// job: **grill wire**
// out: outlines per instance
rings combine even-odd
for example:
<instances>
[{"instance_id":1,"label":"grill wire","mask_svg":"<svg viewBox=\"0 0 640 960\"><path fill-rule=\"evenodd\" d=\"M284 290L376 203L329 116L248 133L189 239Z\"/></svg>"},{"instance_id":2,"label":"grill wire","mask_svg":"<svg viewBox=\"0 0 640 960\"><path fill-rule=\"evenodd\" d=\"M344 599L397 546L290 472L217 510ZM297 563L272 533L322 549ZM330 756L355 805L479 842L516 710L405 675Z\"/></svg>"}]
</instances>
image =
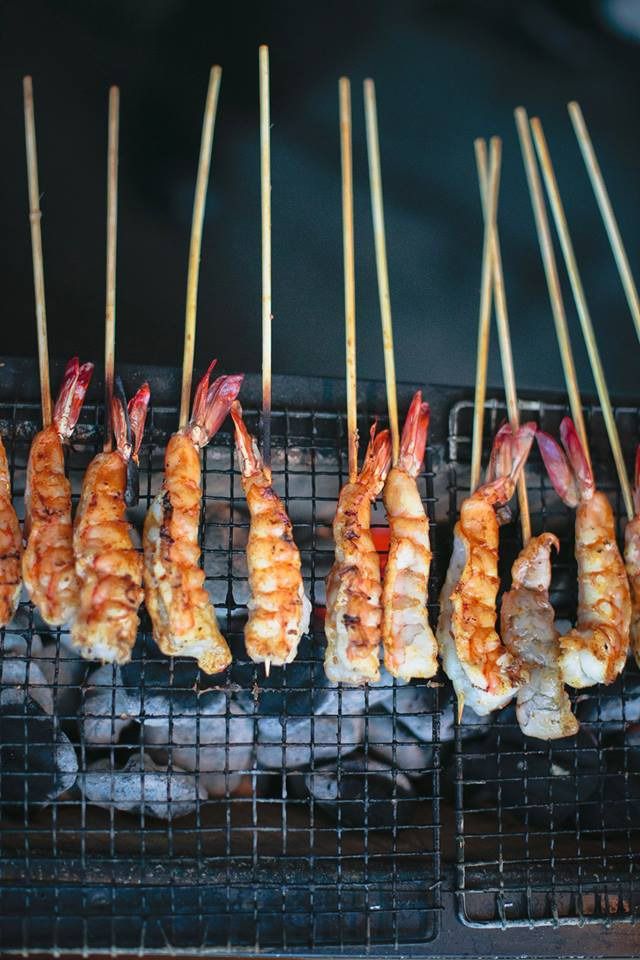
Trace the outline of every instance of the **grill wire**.
<instances>
[{"instance_id":1,"label":"grill wire","mask_svg":"<svg viewBox=\"0 0 640 960\"><path fill-rule=\"evenodd\" d=\"M229 952L381 954L420 949L439 936L444 862L457 854L457 914L465 925L487 927L632 921L639 908L634 856L640 799L639 761L640 677L631 663L617 684L572 694L583 727L577 736L551 745L522 737L509 708L487 723L466 710L461 725L454 724L454 705L446 682L397 684L389 678L365 691L328 690L322 672L324 579L332 560L331 522L338 492L346 476L345 419L341 415L288 410L273 415L274 481L292 516L314 615L296 662L270 676L247 660L242 640L247 594L244 552L248 523L229 433L224 429L204 452L202 546L207 585L235 658L229 672L209 679L187 660L167 660L152 643L146 613L130 667L80 666L61 631L45 627L29 603L22 602L15 627L0 632L0 949L4 952L184 952L207 948ZM453 525L468 487L472 403L463 401L450 410L448 437L432 436L420 487L432 524L431 621L436 624L438 591L448 563ZM527 470L534 533L551 528L561 539L550 595L559 618L575 617L576 595L571 512L563 507L543 475L535 449ZM34 404L0 405L0 428L10 457L15 503L21 520L26 456L40 416ZM137 529L161 479L163 449L177 419L174 408L155 408L151 412L141 459L141 504L132 515ZM100 413L90 405L83 413L67 462L76 500L86 464L101 444ZM600 412L586 408L592 455L599 486L611 495L622 527L622 509ZM562 406L524 401L522 411L554 434L565 410ZM632 441L640 435L640 411L621 407L615 412L630 462ZM521 544L516 521L502 530L501 561L503 583ZM486 445L505 415L503 404L490 401L486 421ZM383 543L384 513L379 505L372 518ZM248 412L249 428L257 429L256 412ZM452 813L456 836L447 834Z\"/></svg>"},{"instance_id":2,"label":"grill wire","mask_svg":"<svg viewBox=\"0 0 640 960\"><path fill-rule=\"evenodd\" d=\"M123 951L176 952L194 950L361 953L395 951L407 944L426 944L438 934L440 902L439 804L441 687L424 682L403 687L387 677L374 689L338 691L328 688L322 671L324 579L332 560L331 522L338 492L346 476L345 418L333 414L287 411L275 413L272 427L274 484L287 503L302 556L305 581L314 610L311 629L294 664L265 673L247 659L242 639L247 597L245 553L248 520L227 426L203 453L202 547L207 586L235 658L229 671L212 678L198 672L192 661L166 659L153 644L145 610L132 663L124 668L81 664L67 643L68 631L48 628L24 597L14 625L0 632L0 949L4 953ZM14 500L21 521L27 453L40 416L34 404L0 405L0 426L11 465ZM140 460L141 503L131 514L137 529L161 481L164 446L177 420L174 408L152 408ZM67 457L75 503L86 466L101 444L101 414L87 405ZM431 518L435 520L434 474L430 466L418 481ZM373 524L384 529L384 511L378 505ZM257 414L248 411L248 426L257 430Z\"/></svg>"}]
</instances>

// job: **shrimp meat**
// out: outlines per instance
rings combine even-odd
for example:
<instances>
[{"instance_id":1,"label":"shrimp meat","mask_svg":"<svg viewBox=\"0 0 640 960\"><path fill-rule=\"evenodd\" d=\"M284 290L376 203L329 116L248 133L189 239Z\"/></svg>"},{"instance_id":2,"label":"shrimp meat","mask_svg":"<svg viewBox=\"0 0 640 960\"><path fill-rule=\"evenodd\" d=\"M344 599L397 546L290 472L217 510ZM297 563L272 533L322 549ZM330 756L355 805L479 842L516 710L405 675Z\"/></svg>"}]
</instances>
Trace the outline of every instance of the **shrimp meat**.
<instances>
[{"instance_id":1,"label":"shrimp meat","mask_svg":"<svg viewBox=\"0 0 640 960\"><path fill-rule=\"evenodd\" d=\"M16 514L12 504L10 474L5 448L0 437L0 627L7 625L11 620L17 608L21 587L22 535Z\"/></svg>"},{"instance_id":2,"label":"shrimp meat","mask_svg":"<svg viewBox=\"0 0 640 960\"><path fill-rule=\"evenodd\" d=\"M631 648L637 664L640 666L640 445L636 450L635 470L635 478L633 496L635 515L633 519L627 523L625 534L625 563L629 581L632 607L632 612L630 628L630 636Z\"/></svg>"}]
</instances>

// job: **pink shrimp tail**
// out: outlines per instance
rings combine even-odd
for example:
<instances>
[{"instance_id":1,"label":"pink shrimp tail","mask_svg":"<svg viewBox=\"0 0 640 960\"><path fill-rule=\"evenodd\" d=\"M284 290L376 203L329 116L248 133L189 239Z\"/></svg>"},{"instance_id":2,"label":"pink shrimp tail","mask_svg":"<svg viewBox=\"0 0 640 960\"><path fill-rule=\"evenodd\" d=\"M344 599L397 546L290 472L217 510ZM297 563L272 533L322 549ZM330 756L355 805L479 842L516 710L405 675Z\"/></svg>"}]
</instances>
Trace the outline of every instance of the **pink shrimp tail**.
<instances>
[{"instance_id":1,"label":"pink shrimp tail","mask_svg":"<svg viewBox=\"0 0 640 960\"><path fill-rule=\"evenodd\" d=\"M150 396L150 389L149 384L145 382L127 404L121 381L117 377L115 390L112 400L112 420L117 449L125 460L133 459L137 463L144 430Z\"/></svg>"},{"instance_id":2,"label":"pink shrimp tail","mask_svg":"<svg viewBox=\"0 0 640 960\"><path fill-rule=\"evenodd\" d=\"M430 411L429 404L422 401L422 393L419 389L414 396L406 417L402 433L398 465L411 476L416 477L420 471L424 459L430 418Z\"/></svg>"},{"instance_id":3,"label":"pink shrimp tail","mask_svg":"<svg viewBox=\"0 0 640 960\"><path fill-rule=\"evenodd\" d=\"M231 415L235 428L236 444L240 460L242 473L246 476L250 476L260 472L263 468L263 462L256 442L249 432L243 419L242 408L240 402L236 400L231 407Z\"/></svg>"},{"instance_id":4,"label":"pink shrimp tail","mask_svg":"<svg viewBox=\"0 0 640 960\"><path fill-rule=\"evenodd\" d=\"M191 419L188 430L193 440L198 446L205 446L216 433L229 413L233 404L239 393L244 378L243 374L222 376L210 384L210 375L217 361L213 360L197 387L194 399Z\"/></svg>"},{"instance_id":5,"label":"pink shrimp tail","mask_svg":"<svg viewBox=\"0 0 640 960\"><path fill-rule=\"evenodd\" d=\"M93 372L94 364L89 362L80 365L78 357L74 357L68 361L59 393L53 412L53 421L61 439L69 439L76 425Z\"/></svg>"},{"instance_id":6,"label":"pink shrimp tail","mask_svg":"<svg viewBox=\"0 0 640 960\"><path fill-rule=\"evenodd\" d=\"M503 424L497 432L492 447L486 478L487 484L504 478L515 484L527 460L538 426L533 422L526 422L518 427L515 432L509 423Z\"/></svg>"},{"instance_id":7,"label":"pink shrimp tail","mask_svg":"<svg viewBox=\"0 0 640 960\"><path fill-rule=\"evenodd\" d=\"M366 451L363 466L358 479L366 485L383 484L391 465L392 453L391 440L389 430L384 430L376 435L377 423L373 422L370 432L370 441Z\"/></svg>"},{"instance_id":8,"label":"pink shrimp tail","mask_svg":"<svg viewBox=\"0 0 640 960\"><path fill-rule=\"evenodd\" d=\"M574 473L582 499L587 499L592 496L595 489L595 484L592 469L574 424L570 417L564 417L560 425L560 434L562 443Z\"/></svg>"},{"instance_id":9,"label":"pink shrimp tail","mask_svg":"<svg viewBox=\"0 0 640 960\"><path fill-rule=\"evenodd\" d=\"M554 438L542 431L538 431L536 436L539 448L552 485L560 497L568 506L575 507L580 501L591 498L595 488L593 474L573 422L569 417L565 417L559 427L564 451Z\"/></svg>"}]
</instances>

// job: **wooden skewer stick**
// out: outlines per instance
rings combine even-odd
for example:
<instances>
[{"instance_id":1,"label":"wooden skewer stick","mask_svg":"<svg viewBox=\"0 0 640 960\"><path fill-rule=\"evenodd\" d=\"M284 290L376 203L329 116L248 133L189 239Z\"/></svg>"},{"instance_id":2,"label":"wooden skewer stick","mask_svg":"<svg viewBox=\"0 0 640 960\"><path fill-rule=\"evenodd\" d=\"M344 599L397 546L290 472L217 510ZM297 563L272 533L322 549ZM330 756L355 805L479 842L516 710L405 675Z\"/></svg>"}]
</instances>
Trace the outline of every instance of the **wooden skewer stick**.
<instances>
[{"instance_id":1,"label":"wooden skewer stick","mask_svg":"<svg viewBox=\"0 0 640 960\"><path fill-rule=\"evenodd\" d=\"M351 96L350 80L343 76L339 81L340 136L341 150L343 254L344 270L345 330L347 410L348 454L349 481L353 483L357 479L358 467L357 396L355 270L354 236L353 185Z\"/></svg>"},{"instance_id":2,"label":"wooden skewer stick","mask_svg":"<svg viewBox=\"0 0 640 960\"><path fill-rule=\"evenodd\" d=\"M507 306L500 244L497 224L498 186L496 182L495 197L489 197L489 176L486 164L486 150L476 149L476 156L481 196L485 221L489 228L490 252L496 313L503 377L508 415L513 431L518 428L520 421ZM526 479L523 470L518 482L518 493L523 544L527 543L531 537L531 524ZM501 159L501 140L497 137L491 137L491 151L492 163L499 167Z\"/></svg>"},{"instance_id":3,"label":"wooden skewer stick","mask_svg":"<svg viewBox=\"0 0 640 960\"><path fill-rule=\"evenodd\" d=\"M572 289L595 382L628 516L631 520L634 515L633 501L616 422L607 386L590 314L576 259L565 213L547 143L539 118L531 118L531 126L537 153Z\"/></svg>"},{"instance_id":4,"label":"wooden skewer stick","mask_svg":"<svg viewBox=\"0 0 640 960\"><path fill-rule=\"evenodd\" d=\"M568 394L570 408L573 420L587 458L590 464L590 455L582 406L557 267L541 183L534 152L527 113L523 107L518 107L514 113L516 122L543 263Z\"/></svg>"},{"instance_id":5,"label":"wooden skewer stick","mask_svg":"<svg viewBox=\"0 0 640 960\"><path fill-rule=\"evenodd\" d=\"M262 243L261 250L262 272L262 451L265 468L270 471L271 461L272 354L272 328L271 239L271 170L270 147L270 98L269 47L261 44L259 51L260 146Z\"/></svg>"},{"instance_id":6,"label":"wooden skewer stick","mask_svg":"<svg viewBox=\"0 0 640 960\"><path fill-rule=\"evenodd\" d=\"M599 208L616 262L637 334L640 340L640 299L617 221L581 108L577 102L573 101L568 104L568 110Z\"/></svg>"},{"instance_id":7,"label":"wooden skewer stick","mask_svg":"<svg viewBox=\"0 0 640 960\"><path fill-rule=\"evenodd\" d=\"M32 77L26 76L23 80L23 90L29 202L29 213L33 268L40 384L43 428L49 426L52 420L52 407L49 364L43 258L41 228L40 193L39 186Z\"/></svg>"},{"instance_id":8,"label":"wooden skewer stick","mask_svg":"<svg viewBox=\"0 0 640 960\"><path fill-rule=\"evenodd\" d=\"M222 72L222 68L216 65L211 68L204 115L193 209L189 254L185 316L185 324L182 380L179 423L181 428L187 424L189 416L194 357L198 287L203 227L214 131Z\"/></svg>"},{"instance_id":9,"label":"wooden skewer stick","mask_svg":"<svg viewBox=\"0 0 640 960\"><path fill-rule=\"evenodd\" d=\"M491 243L490 217L485 219L482 259L481 290L479 313L476 368L471 463L470 492L473 493L480 483L482 459L482 447L488 359L490 336L492 297L492 265L490 252ZM491 218L495 218L500 172L500 164L495 162L496 157L492 157L488 175ZM485 169L487 165L486 152L486 142L480 137L474 144L478 163L483 162ZM482 155L482 162L478 159Z\"/></svg>"},{"instance_id":10,"label":"wooden skewer stick","mask_svg":"<svg viewBox=\"0 0 640 960\"><path fill-rule=\"evenodd\" d=\"M364 84L364 97L370 184L378 287L382 325L384 360L388 410L392 442L393 465L397 464L399 453L399 431L391 307L390 298L385 232L383 198L375 88L373 79L365 79Z\"/></svg>"},{"instance_id":11,"label":"wooden skewer stick","mask_svg":"<svg viewBox=\"0 0 640 960\"><path fill-rule=\"evenodd\" d=\"M104 451L109 452L112 448L112 418L111 409L113 393L115 361L116 284L117 215L118 211L118 161L119 139L119 90L117 86L111 86L109 94L107 197L107 238L106 283L105 336L105 424Z\"/></svg>"}]
</instances>

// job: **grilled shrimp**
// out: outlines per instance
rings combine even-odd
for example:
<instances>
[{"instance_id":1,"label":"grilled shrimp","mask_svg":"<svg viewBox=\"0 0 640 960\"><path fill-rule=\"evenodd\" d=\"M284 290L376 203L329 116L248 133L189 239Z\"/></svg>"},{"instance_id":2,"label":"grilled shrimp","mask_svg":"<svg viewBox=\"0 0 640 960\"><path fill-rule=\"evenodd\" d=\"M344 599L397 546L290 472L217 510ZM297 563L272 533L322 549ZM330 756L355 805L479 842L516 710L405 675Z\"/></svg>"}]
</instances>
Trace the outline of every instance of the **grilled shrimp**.
<instances>
[{"instance_id":1,"label":"grilled shrimp","mask_svg":"<svg viewBox=\"0 0 640 960\"><path fill-rule=\"evenodd\" d=\"M633 496L635 515L633 519L627 523L625 534L625 563L629 581L632 607L630 630L631 648L637 663L640 667L640 445L636 451L635 470L635 478Z\"/></svg>"},{"instance_id":2,"label":"grilled shrimp","mask_svg":"<svg viewBox=\"0 0 640 960\"><path fill-rule=\"evenodd\" d=\"M463 502L454 532L453 553L440 597L441 609L437 630L437 638L444 670L452 681L459 703L469 705L478 715L485 715L509 702L526 676L519 660L507 650L496 631L496 599L499 586L498 567L499 523L495 508L506 505L513 495L518 477L527 458L536 428L534 423L526 423L513 434L508 423L498 431L494 443L487 481Z\"/></svg>"},{"instance_id":3,"label":"grilled shrimp","mask_svg":"<svg viewBox=\"0 0 640 960\"><path fill-rule=\"evenodd\" d=\"M523 662L528 669L529 679L517 690L516 715L521 729L525 735L547 740L575 735L580 725L571 710L571 703L565 688L558 662L559 648L558 644L559 634L554 625L554 611L548 596L551 574L551 550L559 548L558 538L552 533L544 533L531 539L522 550L512 567L512 587L503 597L501 609L501 634L504 645L514 658Z\"/></svg>"},{"instance_id":4,"label":"grilled shrimp","mask_svg":"<svg viewBox=\"0 0 640 960\"><path fill-rule=\"evenodd\" d=\"M623 561L617 546L613 511L607 497L595 489L593 474L571 419L565 416L559 428L564 451L549 434L538 432L537 439L548 474L558 495L568 506L577 506L575 530L575 551L578 568L578 615L576 627L560 639L560 666L565 682L573 687L582 688L599 683L611 683L623 669L628 652L631 609L629 586Z\"/></svg>"},{"instance_id":5,"label":"grilled shrimp","mask_svg":"<svg viewBox=\"0 0 640 960\"><path fill-rule=\"evenodd\" d=\"M12 504L11 494L10 473L4 446L0 437L0 627L9 623L17 608L21 587L21 572L22 536L17 517Z\"/></svg>"},{"instance_id":6,"label":"grilled shrimp","mask_svg":"<svg viewBox=\"0 0 640 960\"><path fill-rule=\"evenodd\" d=\"M86 470L75 520L73 541L76 573L80 584L79 609L71 631L72 642L86 658L123 664L129 661L136 638L139 621L137 612L143 598L142 581L143 559L134 547L126 514L126 504L134 505L127 495L131 461L136 468L150 394L149 386L145 382L127 406L120 383L112 404L112 417L117 450L98 454Z\"/></svg>"},{"instance_id":7,"label":"grilled shrimp","mask_svg":"<svg viewBox=\"0 0 640 960\"><path fill-rule=\"evenodd\" d=\"M385 430L376 436L375 423L371 429L370 440L362 469L354 483L347 482L341 490L333 526L335 546L335 560L326 581L327 606L325 624L327 643L325 658L325 672L331 682L345 682L356 685L379 680L379 648L382 637L381 580L379 557L370 532L370 516L371 504L382 490L391 462L391 447L389 431Z\"/></svg>"},{"instance_id":8,"label":"grilled shrimp","mask_svg":"<svg viewBox=\"0 0 640 960\"><path fill-rule=\"evenodd\" d=\"M198 534L202 497L200 451L219 429L239 391L243 377L239 375L221 377L209 384L214 361L199 384L195 395L190 423L171 437L166 449L164 480L161 490L152 503L146 517L143 531L144 563L143 575L146 606L152 621L154 639L164 653L171 656L182 655L196 658L201 669L207 673L218 673L227 667L231 660L230 650L219 629L214 610L204 586L205 575L200 565Z\"/></svg>"},{"instance_id":9,"label":"grilled shrimp","mask_svg":"<svg viewBox=\"0 0 640 960\"><path fill-rule=\"evenodd\" d=\"M79 586L74 564L71 510L71 486L65 475L63 443L69 439L76 425L93 370L93 363L80 364L76 356L67 364L59 396L54 408L53 422L35 436L31 446L28 463L25 496L25 532L27 542L22 561L23 579L31 600L38 608L43 619L51 626L59 626L70 620L76 613L79 601Z\"/></svg>"},{"instance_id":10,"label":"grilled shrimp","mask_svg":"<svg viewBox=\"0 0 640 960\"><path fill-rule=\"evenodd\" d=\"M428 520L418 491L416 480L424 457L429 421L429 405L422 402L422 394L418 390L413 399L403 429L398 465L391 469L384 486L383 497L390 528L390 548L384 573L382 599L383 609L382 631L385 655L385 667L394 676L408 681L414 678L431 678L437 671L437 644L429 623L426 605L431 557Z\"/></svg>"},{"instance_id":11,"label":"grilled shrimp","mask_svg":"<svg viewBox=\"0 0 640 960\"><path fill-rule=\"evenodd\" d=\"M271 664L278 666L291 662L295 657L301 636L308 630L311 606L304 592L299 551L293 539L292 526L283 504L272 487L270 470L264 467L256 442L250 435L244 423L240 404L236 401L230 410L235 427L236 443L244 490L250 515L250 526L246 552L250 593L248 608L249 615L245 628L245 643L248 655L254 662L264 663L267 674Z\"/></svg>"}]
</instances>

